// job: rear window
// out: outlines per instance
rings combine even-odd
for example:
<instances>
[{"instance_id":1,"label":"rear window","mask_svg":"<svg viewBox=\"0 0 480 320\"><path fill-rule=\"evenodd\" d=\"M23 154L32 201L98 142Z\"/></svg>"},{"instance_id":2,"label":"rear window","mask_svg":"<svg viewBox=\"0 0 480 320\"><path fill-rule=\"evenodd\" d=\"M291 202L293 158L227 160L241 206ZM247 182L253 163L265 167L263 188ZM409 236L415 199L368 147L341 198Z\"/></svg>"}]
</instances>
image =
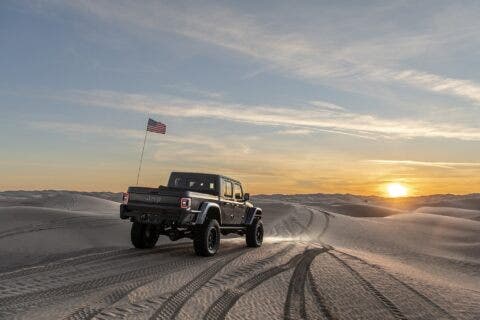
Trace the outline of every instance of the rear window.
<instances>
[{"instance_id":1,"label":"rear window","mask_svg":"<svg viewBox=\"0 0 480 320\"><path fill-rule=\"evenodd\" d=\"M194 175L190 176L184 175L176 175L171 177L169 183L169 187L185 189L189 190L194 191L209 193L213 193L217 190L215 178L210 176L204 175Z\"/></svg>"}]
</instances>

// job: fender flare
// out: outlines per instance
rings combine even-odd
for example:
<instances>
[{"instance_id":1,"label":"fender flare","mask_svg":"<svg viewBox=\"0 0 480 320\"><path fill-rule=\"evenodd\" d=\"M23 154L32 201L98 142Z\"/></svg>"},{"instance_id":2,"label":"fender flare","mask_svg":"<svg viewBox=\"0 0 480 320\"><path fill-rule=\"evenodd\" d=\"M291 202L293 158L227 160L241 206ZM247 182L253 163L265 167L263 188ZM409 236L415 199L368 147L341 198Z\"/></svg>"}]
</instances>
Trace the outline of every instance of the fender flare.
<instances>
[{"instance_id":1,"label":"fender flare","mask_svg":"<svg viewBox=\"0 0 480 320\"><path fill-rule=\"evenodd\" d=\"M200 225L204 223L207 216L208 212L211 208L217 208L219 212L219 221L218 221L220 225L222 224L221 217L221 211L220 207L217 203L211 202L203 202L201 206L199 211L200 211L197 215L195 222L196 225Z\"/></svg>"},{"instance_id":2,"label":"fender flare","mask_svg":"<svg viewBox=\"0 0 480 320\"><path fill-rule=\"evenodd\" d=\"M256 217L260 217L261 219L262 213L262 209L258 207L251 207L253 208L249 208L245 218L244 224L249 225L251 225L253 221Z\"/></svg>"}]
</instances>

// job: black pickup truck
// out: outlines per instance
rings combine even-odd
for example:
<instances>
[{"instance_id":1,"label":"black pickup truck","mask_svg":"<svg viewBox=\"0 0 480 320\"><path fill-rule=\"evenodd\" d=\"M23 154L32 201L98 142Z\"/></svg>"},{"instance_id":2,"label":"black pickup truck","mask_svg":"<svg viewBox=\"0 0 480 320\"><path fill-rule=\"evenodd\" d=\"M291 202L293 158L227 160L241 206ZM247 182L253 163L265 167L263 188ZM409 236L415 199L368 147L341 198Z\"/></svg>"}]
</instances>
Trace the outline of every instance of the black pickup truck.
<instances>
[{"instance_id":1,"label":"black pickup truck","mask_svg":"<svg viewBox=\"0 0 480 320\"><path fill-rule=\"evenodd\" d=\"M253 206L249 199L249 194L245 193L240 182L222 175L184 172L172 172L169 179L168 186L161 186L157 188L137 187L129 187L128 192L123 194L123 203L120 207L120 218L129 219L133 224L131 230L131 242L137 248L150 248L154 247L160 235L167 235L173 241L186 237L193 239L194 249L198 255L207 256L212 256L218 251L221 234L225 235L232 233L246 236L246 245L252 247L260 247L263 240L262 209Z\"/></svg>"}]
</instances>

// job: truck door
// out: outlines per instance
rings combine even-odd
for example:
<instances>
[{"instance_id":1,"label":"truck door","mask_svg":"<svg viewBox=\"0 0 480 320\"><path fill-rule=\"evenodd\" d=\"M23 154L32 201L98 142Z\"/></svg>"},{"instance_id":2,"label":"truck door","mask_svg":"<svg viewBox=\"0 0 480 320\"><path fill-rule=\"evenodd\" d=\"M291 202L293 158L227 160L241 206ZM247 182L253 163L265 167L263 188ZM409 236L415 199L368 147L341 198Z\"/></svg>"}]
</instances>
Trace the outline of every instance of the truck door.
<instances>
[{"instance_id":1,"label":"truck door","mask_svg":"<svg viewBox=\"0 0 480 320\"><path fill-rule=\"evenodd\" d=\"M235 203L233 197L233 185L230 181L222 179L223 195L220 200L220 205L222 213L222 224L227 225L234 224L234 207Z\"/></svg>"},{"instance_id":2,"label":"truck door","mask_svg":"<svg viewBox=\"0 0 480 320\"><path fill-rule=\"evenodd\" d=\"M246 208L245 203L243 199L243 191L241 185L238 183L234 183L234 194L235 203L234 208L234 223L236 224L240 224L244 221Z\"/></svg>"}]
</instances>

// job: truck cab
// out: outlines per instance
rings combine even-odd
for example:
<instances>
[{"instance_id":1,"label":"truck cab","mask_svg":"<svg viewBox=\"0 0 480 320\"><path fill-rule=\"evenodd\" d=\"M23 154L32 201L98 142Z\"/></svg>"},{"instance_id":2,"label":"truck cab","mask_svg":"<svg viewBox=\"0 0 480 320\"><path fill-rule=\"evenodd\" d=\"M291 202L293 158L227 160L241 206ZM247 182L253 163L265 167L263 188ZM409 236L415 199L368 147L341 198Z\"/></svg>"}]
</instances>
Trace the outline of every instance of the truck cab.
<instances>
[{"instance_id":1,"label":"truck cab","mask_svg":"<svg viewBox=\"0 0 480 320\"><path fill-rule=\"evenodd\" d=\"M242 186L240 182L225 177L221 177L221 184L220 205L222 212L222 220L224 225L236 225L241 224L245 217L246 208L251 205L245 199Z\"/></svg>"}]
</instances>

